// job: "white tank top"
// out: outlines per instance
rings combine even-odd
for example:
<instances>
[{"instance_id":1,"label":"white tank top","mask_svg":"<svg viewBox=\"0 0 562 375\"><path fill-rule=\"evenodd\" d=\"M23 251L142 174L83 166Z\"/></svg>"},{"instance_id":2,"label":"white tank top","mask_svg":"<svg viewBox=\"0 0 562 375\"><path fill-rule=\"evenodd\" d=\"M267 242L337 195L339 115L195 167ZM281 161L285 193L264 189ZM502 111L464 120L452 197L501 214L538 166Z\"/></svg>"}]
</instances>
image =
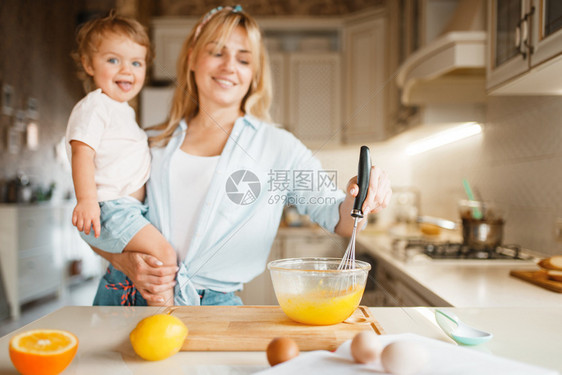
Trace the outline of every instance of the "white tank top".
<instances>
[{"instance_id":1,"label":"white tank top","mask_svg":"<svg viewBox=\"0 0 562 375\"><path fill-rule=\"evenodd\" d=\"M170 241L172 246L177 250L180 260L184 260L188 251L198 218L218 162L219 156L206 157L190 155L179 149L177 149L172 157L170 167L171 203L171 216L172 220L171 237Z\"/></svg>"}]
</instances>

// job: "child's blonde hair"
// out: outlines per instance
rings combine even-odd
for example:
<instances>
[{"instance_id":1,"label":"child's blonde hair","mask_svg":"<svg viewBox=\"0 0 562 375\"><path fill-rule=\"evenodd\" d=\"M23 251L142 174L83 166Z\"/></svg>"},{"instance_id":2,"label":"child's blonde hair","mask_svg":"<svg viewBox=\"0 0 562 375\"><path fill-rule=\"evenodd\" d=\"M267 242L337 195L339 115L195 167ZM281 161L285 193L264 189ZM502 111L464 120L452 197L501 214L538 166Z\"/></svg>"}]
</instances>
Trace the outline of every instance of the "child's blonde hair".
<instances>
[{"instance_id":1,"label":"child's blonde hair","mask_svg":"<svg viewBox=\"0 0 562 375\"><path fill-rule=\"evenodd\" d=\"M216 49L220 50L234 30L239 26L244 28L247 34L251 51L254 70L251 85L241 104L241 111L246 114L250 114L265 121L270 121L269 109L272 97L270 68L267 53L263 43L261 31L256 21L238 6L234 8L230 7L214 9L199 20L184 43L177 64L177 82L168 119L163 123L154 127L154 129L163 130L159 135L150 138L150 146L165 146L183 118L189 121L199 112L199 95L193 71L193 65L197 60L200 53L205 53L205 46L212 42L218 42Z\"/></svg>"},{"instance_id":2,"label":"child's blonde hair","mask_svg":"<svg viewBox=\"0 0 562 375\"><path fill-rule=\"evenodd\" d=\"M95 89L93 78L85 72L83 65L82 60L87 59L91 61L92 54L96 52L103 38L110 34L114 34L126 36L139 45L146 47L147 52L146 59L147 67L152 62L153 56L150 40L145 28L139 22L134 19L117 15L112 11L108 16L91 20L81 26L76 36L77 49L71 54L78 67L78 76L83 82L84 89L87 93Z\"/></svg>"}]
</instances>

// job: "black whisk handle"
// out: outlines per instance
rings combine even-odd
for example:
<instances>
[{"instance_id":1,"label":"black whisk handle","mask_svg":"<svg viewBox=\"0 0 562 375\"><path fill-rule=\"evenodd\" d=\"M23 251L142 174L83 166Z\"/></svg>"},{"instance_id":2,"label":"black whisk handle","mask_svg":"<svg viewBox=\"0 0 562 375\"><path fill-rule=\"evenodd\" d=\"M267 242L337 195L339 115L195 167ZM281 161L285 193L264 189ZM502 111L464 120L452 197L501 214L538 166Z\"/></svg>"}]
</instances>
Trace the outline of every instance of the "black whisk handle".
<instances>
[{"instance_id":1,"label":"black whisk handle","mask_svg":"<svg viewBox=\"0 0 562 375\"><path fill-rule=\"evenodd\" d=\"M363 214L362 207L367 195L370 179L371 164L370 151L367 146L362 146L360 151L360 155L358 167L358 173L357 182L359 189L358 194L355 199L353 209L351 214L353 217L357 217L362 218Z\"/></svg>"}]
</instances>

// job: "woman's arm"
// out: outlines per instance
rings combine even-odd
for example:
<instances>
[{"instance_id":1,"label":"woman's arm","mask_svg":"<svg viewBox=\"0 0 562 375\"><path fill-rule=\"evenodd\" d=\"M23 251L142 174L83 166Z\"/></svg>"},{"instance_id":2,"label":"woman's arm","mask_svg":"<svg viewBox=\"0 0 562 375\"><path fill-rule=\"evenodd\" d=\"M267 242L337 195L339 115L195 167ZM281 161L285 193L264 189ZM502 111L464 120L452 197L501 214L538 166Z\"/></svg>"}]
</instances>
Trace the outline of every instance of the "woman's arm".
<instances>
[{"instance_id":1,"label":"woman's arm","mask_svg":"<svg viewBox=\"0 0 562 375\"><path fill-rule=\"evenodd\" d=\"M178 270L178 266L165 266L156 258L150 255L131 251L119 253L111 253L92 247L93 251L108 261L118 270L124 273L130 279L141 294L148 302L158 303L160 298L158 294L175 286L175 276Z\"/></svg>"},{"instance_id":2,"label":"woman's arm","mask_svg":"<svg viewBox=\"0 0 562 375\"><path fill-rule=\"evenodd\" d=\"M77 201L72 217L72 223L79 231L83 231L88 236L92 227L94 231L95 237L99 237L101 229L100 224L100 210L97 198L97 192L95 180L95 167L94 163L95 151L85 143L73 139L70 143L72 152L71 165L72 163L72 175Z\"/></svg>"},{"instance_id":3,"label":"woman's arm","mask_svg":"<svg viewBox=\"0 0 562 375\"><path fill-rule=\"evenodd\" d=\"M363 228L364 223L369 213L374 213L378 212L384 208L389 204L392 195L391 184L386 172L379 167L373 166L371 170L369 187L367 195L362 207L364 217L358 223L358 228ZM348 183L346 191L346 198L339 207L340 219L334 230L337 234L344 236L351 236L353 228L354 219L351 214L355 198L358 193L357 177L353 177Z\"/></svg>"}]
</instances>

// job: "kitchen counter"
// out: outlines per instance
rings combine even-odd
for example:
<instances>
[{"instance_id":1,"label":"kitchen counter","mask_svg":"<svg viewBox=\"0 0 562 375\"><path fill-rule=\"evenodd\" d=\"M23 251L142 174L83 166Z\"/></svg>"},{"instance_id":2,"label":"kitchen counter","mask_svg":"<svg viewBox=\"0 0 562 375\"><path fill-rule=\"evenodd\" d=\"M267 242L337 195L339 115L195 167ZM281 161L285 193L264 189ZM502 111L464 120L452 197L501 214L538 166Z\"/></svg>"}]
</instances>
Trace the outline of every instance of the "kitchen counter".
<instances>
[{"instance_id":1,"label":"kitchen counter","mask_svg":"<svg viewBox=\"0 0 562 375\"><path fill-rule=\"evenodd\" d=\"M140 359L133 351L127 336L140 319L161 311L158 307L110 307L66 306L18 330L0 338L0 373L6 375L17 374L10 361L8 353L9 338L20 331L37 328L67 329L79 337L79 347L76 357L63 374L154 374L159 373L177 374L181 373L198 374L249 374L269 367L264 352L182 352L163 361L147 362ZM485 352L527 363L562 371L562 361L559 355L559 339L562 335L562 328L553 322L562 321L562 308L521 307L517 308L452 308L461 319L468 323L493 333L495 337L487 343L470 349ZM372 315L380 323L386 334L412 333L453 343L435 324L432 308L418 307L414 308L371 308Z\"/></svg>"},{"instance_id":2,"label":"kitchen counter","mask_svg":"<svg viewBox=\"0 0 562 375\"><path fill-rule=\"evenodd\" d=\"M546 307L562 308L562 294L550 291L509 275L510 270L517 269L540 269L532 262L520 261L450 260L431 260L424 256L405 260L393 253L391 249L392 237L382 231L378 233L366 231L360 233L357 237L357 245L377 259L379 268L389 270L398 275L414 290L432 305L437 306L476 307L502 307L523 306Z\"/></svg>"}]
</instances>

